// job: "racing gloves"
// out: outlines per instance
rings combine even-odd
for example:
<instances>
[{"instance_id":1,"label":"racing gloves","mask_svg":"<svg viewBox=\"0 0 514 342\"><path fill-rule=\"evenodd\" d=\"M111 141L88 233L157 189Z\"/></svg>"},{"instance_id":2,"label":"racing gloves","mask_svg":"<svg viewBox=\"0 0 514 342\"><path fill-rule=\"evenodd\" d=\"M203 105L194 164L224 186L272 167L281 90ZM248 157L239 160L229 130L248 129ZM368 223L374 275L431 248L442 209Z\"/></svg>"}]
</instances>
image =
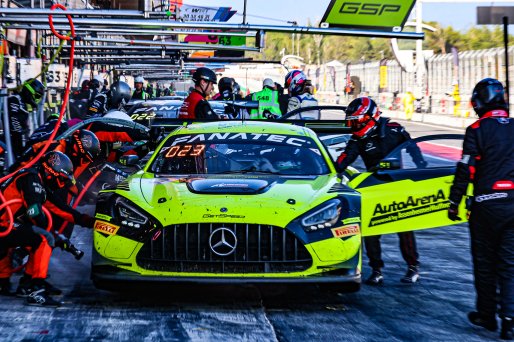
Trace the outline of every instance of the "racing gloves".
<instances>
[{"instance_id":1,"label":"racing gloves","mask_svg":"<svg viewBox=\"0 0 514 342\"><path fill-rule=\"evenodd\" d=\"M463 220L458 216L459 213L458 204L454 203L455 202L450 202L450 206L448 209L448 218L453 221L459 221Z\"/></svg>"},{"instance_id":2,"label":"racing gloves","mask_svg":"<svg viewBox=\"0 0 514 342\"><path fill-rule=\"evenodd\" d=\"M96 218L86 214L82 214L80 218L80 222L77 223L80 225L86 228L93 228L96 220Z\"/></svg>"}]
</instances>

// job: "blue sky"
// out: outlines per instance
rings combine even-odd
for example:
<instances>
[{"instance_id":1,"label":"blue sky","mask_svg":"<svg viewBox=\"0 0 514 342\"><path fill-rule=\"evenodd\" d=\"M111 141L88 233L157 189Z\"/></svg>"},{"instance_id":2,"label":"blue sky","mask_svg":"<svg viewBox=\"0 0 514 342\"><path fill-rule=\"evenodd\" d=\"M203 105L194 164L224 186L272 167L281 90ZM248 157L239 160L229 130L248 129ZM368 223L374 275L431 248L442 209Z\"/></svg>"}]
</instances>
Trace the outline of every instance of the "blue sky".
<instances>
[{"instance_id":1,"label":"blue sky","mask_svg":"<svg viewBox=\"0 0 514 342\"><path fill-rule=\"evenodd\" d=\"M287 21L296 21L301 25L307 25L307 19L311 19L311 22L319 21L323 15L331 0L247 0L247 22L254 24L265 24L288 25ZM438 21L444 26L451 26L456 29L465 31L475 25L476 21L476 6L489 6L495 3L487 2L482 3L465 3L461 4L449 3L427 3L423 4L423 21ZM243 14L244 0L183 0L184 4L192 4L200 6L227 7L231 7L240 14ZM238 23L242 22L242 15L236 15L229 23ZM497 2L496 5L501 6L514 6L514 3L501 3ZM261 17L271 18L274 20L267 20ZM510 21L514 22L514 18Z\"/></svg>"}]
</instances>

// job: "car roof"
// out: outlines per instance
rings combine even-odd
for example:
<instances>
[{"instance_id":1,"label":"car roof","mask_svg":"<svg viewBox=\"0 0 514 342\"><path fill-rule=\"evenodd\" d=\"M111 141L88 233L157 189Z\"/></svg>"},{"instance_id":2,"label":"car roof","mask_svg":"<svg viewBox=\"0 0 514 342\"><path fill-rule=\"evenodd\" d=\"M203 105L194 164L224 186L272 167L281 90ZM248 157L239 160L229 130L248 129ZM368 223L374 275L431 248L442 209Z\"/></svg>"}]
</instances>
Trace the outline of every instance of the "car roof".
<instances>
[{"instance_id":1,"label":"car roof","mask_svg":"<svg viewBox=\"0 0 514 342\"><path fill-rule=\"evenodd\" d=\"M312 138L316 138L316 134L311 130L307 128L290 124L272 122L262 121L234 121L217 121L200 123L196 123L181 127L174 131L173 135L197 134L214 133L238 133L271 134L283 134L301 136L308 136Z\"/></svg>"}]
</instances>

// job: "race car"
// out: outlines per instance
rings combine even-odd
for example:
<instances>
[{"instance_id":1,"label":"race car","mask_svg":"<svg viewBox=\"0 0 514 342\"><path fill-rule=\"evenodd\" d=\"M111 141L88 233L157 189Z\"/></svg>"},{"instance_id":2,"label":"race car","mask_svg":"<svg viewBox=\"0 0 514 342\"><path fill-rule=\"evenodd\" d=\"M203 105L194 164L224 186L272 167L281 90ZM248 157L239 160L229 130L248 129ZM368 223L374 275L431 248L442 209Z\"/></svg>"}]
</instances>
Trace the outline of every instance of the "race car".
<instances>
[{"instance_id":1,"label":"race car","mask_svg":"<svg viewBox=\"0 0 514 342\"><path fill-rule=\"evenodd\" d=\"M148 280L210 282L349 282L358 286L360 282L360 195L339 179L326 149L312 130L298 126L278 123L244 121L219 122L192 124L175 130L162 142L144 168L113 189L102 191L98 197L94 235L92 278L99 287L110 281Z\"/></svg>"},{"instance_id":2,"label":"race car","mask_svg":"<svg viewBox=\"0 0 514 342\"><path fill-rule=\"evenodd\" d=\"M117 282L142 281L198 282L211 283L327 283L346 291L358 290L361 279L361 237L366 236L451 225L445 210L449 205L447 196L462 144L462 135L448 135L423 138L400 146L381 162L376 170L364 173L353 169L343 175L337 175L330 153L330 145L335 144L339 150L350 132L342 125L336 125L344 139L327 138L305 126L327 132L328 124L308 122L302 125L256 121L221 121L217 122L188 124L177 128L162 141L144 168L114 188L102 191L97 202L92 265L92 279L97 287L113 289ZM427 165L420 168L409 159L409 144L416 144L424 156Z\"/></svg>"},{"instance_id":3,"label":"race car","mask_svg":"<svg viewBox=\"0 0 514 342\"><path fill-rule=\"evenodd\" d=\"M149 126L154 119L165 118L177 118L180 109L183 103L183 99L179 99L172 97L167 98L161 98L144 101L138 101L129 107L127 113L134 122L140 123ZM227 114L231 113L235 113L243 110L247 108L256 108L259 103L252 101L237 101L233 102L217 101L208 101L215 114L217 114L220 119L233 118Z\"/></svg>"}]
</instances>

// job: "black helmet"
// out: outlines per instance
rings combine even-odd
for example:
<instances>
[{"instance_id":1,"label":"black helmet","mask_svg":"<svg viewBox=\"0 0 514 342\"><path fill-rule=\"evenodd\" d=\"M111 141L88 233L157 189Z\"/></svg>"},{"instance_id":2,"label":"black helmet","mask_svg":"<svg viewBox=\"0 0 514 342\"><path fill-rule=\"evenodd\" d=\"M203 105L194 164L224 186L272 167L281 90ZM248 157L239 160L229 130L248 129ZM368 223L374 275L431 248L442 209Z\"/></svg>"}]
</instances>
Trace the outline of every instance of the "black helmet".
<instances>
[{"instance_id":1,"label":"black helmet","mask_svg":"<svg viewBox=\"0 0 514 342\"><path fill-rule=\"evenodd\" d=\"M74 184L75 181L73 175L73 165L68 156L61 152L57 151L52 151L46 153L41 159L41 172L45 185L51 189L55 190Z\"/></svg>"},{"instance_id":2,"label":"black helmet","mask_svg":"<svg viewBox=\"0 0 514 342\"><path fill-rule=\"evenodd\" d=\"M20 95L25 103L29 104L34 107L39 103L45 91L45 86L38 80L33 78L24 82L21 90Z\"/></svg>"},{"instance_id":3,"label":"black helmet","mask_svg":"<svg viewBox=\"0 0 514 342\"><path fill-rule=\"evenodd\" d=\"M71 154L70 158L75 161L76 160L79 164L93 162L96 157L100 154L100 144L99 140L96 135L92 132L88 130L84 129L79 129L74 131L70 137L71 149Z\"/></svg>"},{"instance_id":4,"label":"black helmet","mask_svg":"<svg viewBox=\"0 0 514 342\"><path fill-rule=\"evenodd\" d=\"M375 130L380 114L378 107L372 99L368 97L361 97L353 100L348 106L346 110L346 120L348 120L353 135L361 139L366 137Z\"/></svg>"},{"instance_id":5,"label":"black helmet","mask_svg":"<svg viewBox=\"0 0 514 342\"><path fill-rule=\"evenodd\" d=\"M232 92L234 85L234 79L232 78L227 77L223 77L219 80L218 84L218 88L220 92L223 92L224 90L228 90L231 92Z\"/></svg>"},{"instance_id":6,"label":"black helmet","mask_svg":"<svg viewBox=\"0 0 514 342\"><path fill-rule=\"evenodd\" d=\"M131 89L129 85L125 82L121 81L117 81L111 85L109 93L111 109L117 109L130 101L131 95Z\"/></svg>"},{"instance_id":7,"label":"black helmet","mask_svg":"<svg viewBox=\"0 0 514 342\"><path fill-rule=\"evenodd\" d=\"M485 78L476 84L473 90L471 98L471 102L474 109L478 116L481 117L486 113L492 110L501 109L508 110L508 107L504 97L504 89L502 84L498 80L491 78Z\"/></svg>"},{"instance_id":8,"label":"black helmet","mask_svg":"<svg viewBox=\"0 0 514 342\"><path fill-rule=\"evenodd\" d=\"M192 78L195 84L195 85L199 84L200 80L204 79L203 80L214 83L217 83L217 77L215 73L210 69L205 67L201 67L196 69L196 70L193 74Z\"/></svg>"}]
</instances>

